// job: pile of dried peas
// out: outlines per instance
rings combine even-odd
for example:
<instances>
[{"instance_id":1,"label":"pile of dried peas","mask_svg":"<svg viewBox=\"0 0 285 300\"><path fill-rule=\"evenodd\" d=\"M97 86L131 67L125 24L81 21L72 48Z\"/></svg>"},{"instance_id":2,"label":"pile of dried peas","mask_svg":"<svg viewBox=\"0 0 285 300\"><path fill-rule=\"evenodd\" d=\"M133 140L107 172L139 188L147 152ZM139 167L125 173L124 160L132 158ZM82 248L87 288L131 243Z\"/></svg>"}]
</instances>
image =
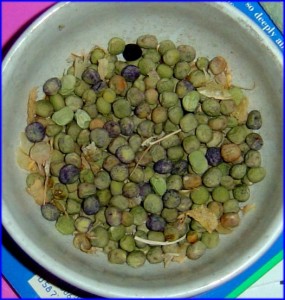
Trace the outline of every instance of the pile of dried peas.
<instances>
[{"instance_id":1,"label":"pile of dried peas","mask_svg":"<svg viewBox=\"0 0 285 300\"><path fill-rule=\"evenodd\" d=\"M107 254L110 263L127 264L135 268L142 266L147 261L152 264L171 261L182 262L187 258L194 260L199 258L209 249L217 247L220 234L228 234L239 225L241 215L252 206L242 204L250 198L249 186L262 180L266 173L261 164L260 150L263 145L262 137L256 131L262 127L260 111L254 110L248 113L248 101L241 88L234 86L228 64L221 55L213 58L197 57L195 49L188 45L176 45L170 40L158 41L154 35L142 35L132 45L117 37L110 39L107 50L97 46L86 55L72 55L73 63L61 78L52 77L43 84L44 99L37 100L37 90L33 89L29 95L27 126L21 137L21 145L17 155L18 165L29 172L26 181L27 191L40 206L42 217L55 223L56 228L61 234L74 236L73 245L88 254L100 250Z\"/></svg>"}]
</instances>

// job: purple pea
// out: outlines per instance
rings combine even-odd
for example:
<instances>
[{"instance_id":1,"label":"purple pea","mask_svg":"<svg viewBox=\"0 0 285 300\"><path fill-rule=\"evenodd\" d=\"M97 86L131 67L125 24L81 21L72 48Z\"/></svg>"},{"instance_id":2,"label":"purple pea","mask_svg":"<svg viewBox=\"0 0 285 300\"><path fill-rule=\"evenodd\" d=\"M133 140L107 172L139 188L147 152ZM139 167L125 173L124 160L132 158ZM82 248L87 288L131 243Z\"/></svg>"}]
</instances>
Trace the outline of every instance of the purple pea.
<instances>
[{"instance_id":1,"label":"purple pea","mask_svg":"<svg viewBox=\"0 0 285 300\"><path fill-rule=\"evenodd\" d=\"M59 175L59 181L64 184L69 184L73 183L78 180L80 171L76 166L70 164L66 164L68 165L64 165L60 170Z\"/></svg>"},{"instance_id":2,"label":"purple pea","mask_svg":"<svg viewBox=\"0 0 285 300\"><path fill-rule=\"evenodd\" d=\"M133 65L128 65L121 71L121 75L125 78L126 81L133 82L140 76L140 71L138 67Z\"/></svg>"},{"instance_id":3,"label":"purple pea","mask_svg":"<svg viewBox=\"0 0 285 300\"><path fill-rule=\"evenodd\" d=\"M188 172L188 162L185 160L181 160L179 161L175 163L174 163L171 173L173 175L177 175L182 176L187 174Z\"/></svg>"},{"instance_id":4,"label":"purple pea","mask_svg":"<svg viewBox=\"0 0 285 300\"><path fill-rule=\"evenodd\" d=\"M185 79L184 78L181 82L181 85L182 83L188 92L189 92L193 90L194 90L194 85L193 87L192 83Z\"/></svg>"},{"instance_id":5,"label":"purple pea","mask_svg":"<svg viewBox=\"0 0 285 300\"><path fill-rule=\"evenodd\" d=\"M42 141L44 139L45 135L45 128L41 123L37 122L33 122L26 126L25 131L25 133L29 141L33 142L33 143Z\"/></svg>"},{"instance_id":6,"label":"purple pea","mask_svg":"<svg viewBox=\"0 0 285 300\"><path fill-rule=\"evenodd\" d=\"M50 203L48 203L46 204L41 206L41 213L44 218L49 221L56 221L60 215L60 212L57 207Z\"/></svg>"},{"instance_id":7,"label":"purple pea","mask_svg":"<svg viewBox=\"0 0 285 300\"><path fill-rule=\"evenodd\" d=\"M171 172L173 165L171 161L170 160L162 159L161 159L154 164L153 168L156 173L162 174L166 174Z\"/></svg>"},{"instance_id":8,"label":"purple pea","mask_svg":"<svg viewBox=\"0 0 285 300\"><path fill-rule=\"evenodd\" d=\"M121 133L126 136L131 136L133 134L134 128L134 124L131 118L127 117L126 117L122 119L121 118L120 123Z\"/></svg>"},{"instance_id":9,"label":"purple pea","mask_svg":"<svg viewBox=\"0 0 285 300\"><path fill-rule=\"evenodd\" d=\"M96 92L100 92L107 88L108 87L106 82L105 81L101 81L101 80L99 81L92 86L92 89Z\"/></svg>"},{"instance_id":10,"label":"purple pea","mask_svg":"<svg viewBox=\"0 0 285 300\"><path fill-rule=\"evenodd\" d=\"M104 129L106 129L109 135L109 137L114 138L119 136L121 132L121 130L119 124L115 121L114 121L110 120L112 121L107 121L104 125Z\"/></svg>"},{"instance_id":11,"label":"purple pea","mask_svg":"<svg viewBox=\"0 0 285 300\"><path fill-rule=\"evenodd\" d=\"M43 87L43 91L46 95L51 96L57 94L61 87L61 83L60 79L59 79L55 77L49 79L44 83Z\"/></svg>"},{"instance_id":12,"label":"purple pea","mask_svg":"<svg viewBox=\"0 0 285 300\"><path fill-rule=\"evenodd\" d=\"M82 78L86 83L94 85L101 81L99 73L94 69L92 68L87 68L82 74Z\"/></svg>"},{"instance_id":13,"label":"purple pea","mask_svg":"<svg viewBox=\"0 0 285 300\"><path fill-rule=\"evenodd\" d=\"M150 183L148 181L147 183L143 183L139 184L139 188L140 190L139 195L144 198L145 197L149 194L154 192L153 191L153 190Z\"/></svg>"},{"instance_id":14,"label":"purple pea","mask_svg":"<svg viewBox=\"0 0 285 300\"><path fill-rule=\"evenodd\" d=\"M208 164L212 166L216 166L220 163L222 162L221 151L219 147L210 147L209 149L208 147L206 154L206 158L208 162Z\"/></svg>"},{"instance_id":15,"label":"purple pea","mask_svg":"<svg viewBox=\"0 0 285 300\"><path fill-rule=\"evenodd\" d=\"M100 208L100 204L98 199L94 196L90 196L86 198L83 203L83 209L84 213L88 215L92 215L98 212Z\"/></svg>"},{"instance_id":16,"label":"purple pea","mask_svg":"<svg viewBox=\"0 0 285 300\"><path fill-rule=\"evenodd\" d=\"M151 214L148 218L146 222L146 227L150 230L155 231L159 231L163 232L165 228L166 222L163 218L157 215Z\"/></svg>"}]
</instances>

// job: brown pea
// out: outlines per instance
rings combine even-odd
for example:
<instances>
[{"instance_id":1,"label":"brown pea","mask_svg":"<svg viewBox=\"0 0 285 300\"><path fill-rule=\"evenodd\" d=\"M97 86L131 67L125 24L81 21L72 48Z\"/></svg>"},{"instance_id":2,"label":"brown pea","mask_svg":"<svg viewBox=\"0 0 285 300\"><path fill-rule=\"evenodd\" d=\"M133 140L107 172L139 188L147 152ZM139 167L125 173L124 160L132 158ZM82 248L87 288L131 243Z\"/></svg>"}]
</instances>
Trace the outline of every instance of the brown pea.
<instances>
[{"instance_id":1,"label":"brown pea","mask_svg":"<svg viewBox=\"0 0 285 300\"><path fill-rule=\"evenodd\" d=\"M222 226L226 228L231 228L236 227L238 226L240 222L240 218L238 214L239 213L227 213L223 214L220 220Z\"/></svg>"},{"instance_id":2,"label":"brown pea","mask_svg":"<svg viewBox=\"0 0 285 300\"><path fill-rule=\"evenodd\" d=\"M92 130L98 128L103 128L103 127L105 123L102 119L95 119L91 120L91 121L89 125L89 129Z\"/></svg>"},{"instance_id":3,"label":"brown pea","mask_svg":"<svg viewBox=\"0 0 285 300\"><path fill-rule=\"evenodd\" d=\"M152 121L157 124L160 123L162 123L166 121L168 117L167 113L167 109L165 107L159 106L155 108L152 112Z\"/></svg>"},{"instance_id":4,"label":"brown pea","mask_svg":"<svg viewBox=\"0 0 285 300\"><path fill-rule=\"evenodd\" d=\"M227 66L227 62L226 61L223 57L219 56L215 57L210 61L209 66L210 69L213 74L216 75L221 73L225 70Z\"/></svg>"},{"instance_id":5,"label":"brown pea","mask_svg":"<svg viewBox=\"0 0 285 300\"><path fill-rule=\"evenodd\" d=\"M201 176L200 176L196 174L188 174L183 177L183 187L188 190L195 188L198 188L196 187L201 186L202 182Z\"/></svg>"},{"instance_id":6,"label":"brown pea","mask_svg":"<svg viewBox=\"0 0 285 300\"><path fill-rule=\"evenodd\" d=\"M197 240L198 242L199 237L197 232L195 231L190 231L187 233L187 237L186 238L188 242L192 244L196 242Z\"/></svg>"},{"instance_id":7,"label":"brown pea","mask_svg":"<svg viewBox=\"0 0 285 300\"><path fill-rule=\"evenodd\" d=\"M241 155L241 151L238 145L231 143L230 144L226 144L222 145L221 150L221 155L224 160L224 161L228 162L232 162L237 160Z\"/></svg>"}]
</instances>

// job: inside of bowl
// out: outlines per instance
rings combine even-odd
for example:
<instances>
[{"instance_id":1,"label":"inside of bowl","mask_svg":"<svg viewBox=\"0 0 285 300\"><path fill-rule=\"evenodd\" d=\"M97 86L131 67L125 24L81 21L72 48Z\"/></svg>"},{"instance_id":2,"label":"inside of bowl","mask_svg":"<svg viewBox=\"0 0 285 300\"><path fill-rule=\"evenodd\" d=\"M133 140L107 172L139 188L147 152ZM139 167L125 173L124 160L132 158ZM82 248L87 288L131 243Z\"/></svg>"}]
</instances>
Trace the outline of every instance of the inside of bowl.
<instances>
[{"instance_id":1,"label":"inside of bowl","mask_svg":"<svg viewBox=\"0 0 285 300\"><path fill-rule=\"evenodd\" d=\"M280 232L282 204L281 195L281 158L282 136L281 130L282 70L281 61L269 40L253 25L244 22L245 18L227 4L191 3L60 3L53 8L31 27L14 47L5 60L3 71L3 222L8 231L21 247L38 262L59 277L80 288L101 296L150 297L174 297L195 295L227 280L239 272L266 250ZM108 263L105 255L99 252L93 255L87 255L73 248L71 236L62 236L54 228L54 224L42 219L39 208L25 192L25 174L16 164L15 155L19 142L19 133L24 129L26 122L26 110L28 94L32 87L41 86L49 77L60 76L69 65L67 60L71 52L76 53L86 52L96 45L106 47L108 41L111 37L118 36L124 38L127 43L134 42L138 36L149 33L155 34L159 40L170 39L177 44L191 44L196 50L198 55L211 58L217 55L224 56L232 69L233 81L237 86L250 87L255 83L255 89L246 92L250 100L250 108L259 109L263 117L263 126L261 132L265 142L262 151L262 163L267 171L266 180L252 187L251 200L247 203L255 203L256 208L242 218L241 225L231 234L222 237L220 244L216 249L208 250L204 257L196 261L186 261L182 264L174 263L165 268L162 264L156 265L146 264L143 268L133 269L125 265L113 265Z\"/></svg>"}]
</instances>

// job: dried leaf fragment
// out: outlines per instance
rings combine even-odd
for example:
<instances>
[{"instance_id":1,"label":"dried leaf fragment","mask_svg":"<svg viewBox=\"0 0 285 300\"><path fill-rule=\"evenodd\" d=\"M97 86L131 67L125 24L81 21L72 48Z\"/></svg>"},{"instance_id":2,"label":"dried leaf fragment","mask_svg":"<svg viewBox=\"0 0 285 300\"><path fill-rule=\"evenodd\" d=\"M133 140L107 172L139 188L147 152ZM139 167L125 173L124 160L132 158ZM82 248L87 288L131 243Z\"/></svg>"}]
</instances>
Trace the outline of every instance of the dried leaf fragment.
<instances>
[{"instance_id":1,"label":"dried leaf fragment","mask_svg":"<svg viewBox=\"0 0 285 300\"><path fill-rule=\"evenodd\" d=\"M37 163L33 160L20 148L18 148L16 154L16 160L19 167L29 172L37 172L38 170Z\"/></svg>"},{"instance_id":2,"label":"dried leaf fragment","mask_svg":"<svg viewBox=\"0 0 285 300\"><path fill-rule=\"evenodd\" d=\"M37 92L37 88L35 87L31 89L29 93L27 109L27 124L29 124L33 122L36 114L36 108Z\"/></svg>"},{"instance_id":3,"label":"dried leaf fragment","mask_svg":"<svg viewBox=\"0 0 285 300\"><path fill-rule=\"evenodd\" d=\"M214 231L217 227L218 226L218 222L215 214L209 210L206 206L202 205L192 210L189 210L178 216L178 220L179 220L183 222L186 216L188 216L194 219L198 222L210 233Z\"/></svg>"},{"instance_id":4,"label":"dried leaf fragment","mask_svg":"<svg viewBox=\"0 0 285 300\"><path fill-rule=\"evenodd\" d=\"M247 98L245 96L238 105L236 105L235 111L231 113L231 116L235 117L238 121L239 124L243 124L247 121L248 111L248 105L249 103Z\"/></svg>"},{"instance_id":5,"label":"dried leaf fragment","mask_svg":"<svg viewBox=\"0 0 285 300\"><path fill-rule=\"evenodd\" d=\"M108 72L108 63L109 63L107 58L103 58L98 60L98 72L100 76L101 80L104 80Z\"/></svg>"},{"instance_id":6,"label":"dried leaf fragment","mask_svg":"<svg viewBox=\"0 0 285 300\"><path fill-rule=\"evenodd\" d=\"M232 99L232 96L228 90L224 88L224 86L213 81L209 82L205 85L205 86L197 88L197 91L201 94L207 97L216 99L221 100L225 100Z\"/></svg>"},{"instance_id":7,"label":"dried leaf fragment","mask_svg":"<svg viewBox=\"0 0 285 300\"><path fill-rule=\"evenodd\" d=\"M40 179L36 179L34 183L30 187L26 189L29 194L33 197L36 203L40 205L44 204L45 192L45 188L43 183Z\"/></svg>"}]
</instances>

